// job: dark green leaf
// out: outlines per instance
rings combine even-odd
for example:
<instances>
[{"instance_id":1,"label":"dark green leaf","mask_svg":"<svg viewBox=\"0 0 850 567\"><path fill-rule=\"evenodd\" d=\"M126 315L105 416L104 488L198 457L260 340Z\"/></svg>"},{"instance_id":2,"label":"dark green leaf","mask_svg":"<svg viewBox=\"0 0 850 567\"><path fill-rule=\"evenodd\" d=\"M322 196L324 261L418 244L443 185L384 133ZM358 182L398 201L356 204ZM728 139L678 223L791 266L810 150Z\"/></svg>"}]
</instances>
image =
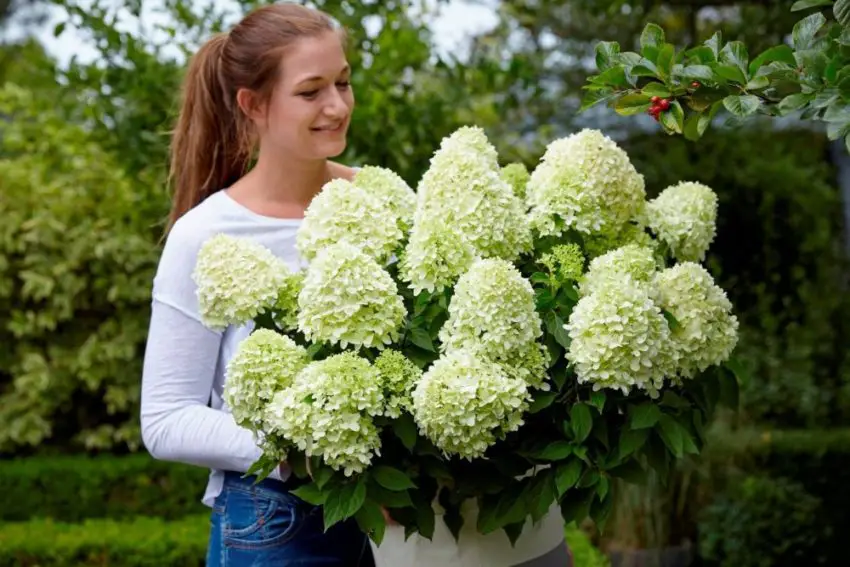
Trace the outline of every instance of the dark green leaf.
<instances>
[{"instance_id":1,"label":"dark green leaf","mask_svg":"<svg viewBox=\"0 0 850 567\"><path fill-rule=\"evenodd\" d=\"M671 94L670 90L664 85L662 83L653 81L645 85L642 90L643 94L651 98L653 96L665 97L669 97Z\"/></svg>"},{"instance_id":2,"label":"dark green leaf","mask_svg":"<svg viewBox=\"0 0 850 567\"><path fill-rule=\"evenodd\" d=\"M539 450L529 454L530 457L540 460L549 461L557 461L562 460L569 456L573 451L573 447L569 442L561 440L549 443Z\"/></svg>"},{"instance_id":3,"label":"dark green leaf","mask_svg":"<svg viewBox=\"0 0 850 567\"><path fill-rule=\"evenodd\" d=\"M735 375L720 368L718 368L718 375L720 390L720 401L727 407L736 411L739 406L739 386Z\"/></svg>"},{"instance_id":4,"label":"dark green leaf","mask_svg":"<svg viewBox=\"0 0 850 567\"><path fill-rule=\"evenodd\" d=\"M718 65L714 67L714 79L721 83L731 81L742 85L747 82L746 76L744 74L738 67L729 65Z\"/></svg>"},{"instance_id":5,"label":"dark green leaf","mask_svg":"<svg viewBox=\"0 0 850 567\"><path fill-rule=\"evenodd\" d=\"M631 429L625 426L621 431L618 447L619 447L619 457L622 459L626 457L642 447L648 437L650 429L646 428L638 429Z\"/></svg>"},{"instance_id":6,"label":"dark green leaf","mask_svg":"<svg viewBox=\"0 0 850 567\"><path fill-rule=\"evenodd\" d=\"M716 62L716 57L714 51L709 47L705 45L701 45L690 49L685 52L685 56L690 61L694 61L703 64L712 63Z\"/></svg>"},{"instance_id":7,"label":"dark green leaf","mask_svg":"<svg viewBox=\"0 0 850 567\"><path fill-rule=\"evenodd\" d=\"M682 326L672 313L665 309L662 309L662 313L668 323L670 330L675 330Z\"/></svg>"},{"instance_id":8,"label":"dark green leaf","mask_svg":"<svg viewBox=\"0 0 850 567\"><path fill-rule=\"evenodd\" d=\"M368 499L355 515L355 519L361 531L367 534L376 544L380 545L385 534L386 526L386 522L383 516L380 506Z\"/></svg>"},{"instance_id":9,"label":"dark green leaf","mask_svg":"<svg viewBox=\"0 0 850 567\"><path fill-rule=\"evenodd\" d=\"M745 365L741 361L734 357L732 357L725 362L725 366L734 373L740 383L745 385L751 381L751 377Z\"/></svg>"},{"instance_id":10,"label":"dark green leaf","mask_svg":"<svg viewBox=\"0 0 850 567\"><path fill-rule=\"evenodd\" d=\"M654 427L657 422L661 414L659 408L651 402L647 402L640 405L631 407L629 427L634 430Z\"/></svg>"},{"instance_id":11,"label":"dark green leaf","mask_svg":"<svg viewBox=\"0 0 850 567\"><path fill-rule=\"evenodd\" d=\"M578 443L583 442L589 434L592 428L592 417L589 406L583 403L575 403L570 410L570 417L572 430Z\"/></svg>"},{"instance_id":12,"label":"dark green leaf","mask_svg":"<svg viewBox=\"0 0 850 567\"><path fill-rule=\"evenodd\" d=\"M485 535L503 527L503 526L523 520L526 515L525 503L521 497L527 485L531 480L527 478L522 481L511 484L507 489L496 495L488 495L479 498L479 512L477 524L478 531Z\"/></svg>"},{"instance_id":13,"label":"dark green leaf","mask_svg":"<svg viewBox=\"0 0 850 567\"><path fill-rule=\"evenodd\" d=\"M539 412L552 404L556 398L557 392L553 391L547 392L537 392L528 410L529 413L534 414Z\"/></svg>"},{"instance_id":14,"label":"dark green leaf","mask_svg":"<svg viewBox=\"0 0 850 567\"><path fill-rule=\"evenodd\" d=\"M633 115L644 112L650 107L650 97L644 94L632 93L623 96L617 100L614 109L618 114L625 116Z\"/></svg>"},{"instance_id":15,"label":"dark green leaf","mask_svg":"<svg viewBox=\"0 0 850 567\"><path fill-rule=\"evenodd\" d=\"M315 506L323 505L328 496L328 492L323 492L314 482L309 484L306 484L290 491L294 495L304 501Z\"/></svg>"},{"instance_id":16,"label":"dark green leaf","mask_svg":"<svg viewBox=\"0 0 850 567\"><path fill-rule=\"evenodd\" d=\"M411 452L415 446L417 437L417 426L411 415L405 412L402 412L398 419L394 420L392 425L394 433L401 441L404 446Z\"/></svg>"},{"instance_id":17,"label":"dark green leaf","mask_svg":"<svg viewBox=\"0 0 850 567\"><path fill-rule=\"evenodd\" d=\"M557 492L559 498L568 490L573 487L581 476L583 466L580 460L574 458L557 466L555 476L555 481Z\"/></svg>"},{"instance_id":18,"label":"dark green leaf","mask_svg":"<svg viewBox=\"0 0 850 567\"><path fill-rule=\"evenodd\" d=\"M816 12L797 22L792 31L792 42L793 46L796 51L802 51L810 48L817 33L826 22L825 16L821 12Z\"/></svg>"},{"instance_id":19,"label":"dark green leaf","mask_svg":"<svg viewBox=\"0 0 850 567\"><path fill-rule=\"evenodd\" d=\"M561 391L563 388L567 378L568 368L566 365L562 364L550 371L550 376L556 387L556 391Z\"/></svg>"},{"instance_id":20,"label":"dark green leaf","mask_svg":"<svg viewBox=\"0 0 850 567\"><path fill-rule=\"evenodd\" d=\"M810 8L831 5L835 0L797 0L792 6L790 11L793 12L805 10Z\"/></svg>"},{"instance_id":21,"label":"dark green leaf","mask_svg":"<svg viewBox=\"0 0 850 567\"><path fill-rule=\"evenodd\" d=\"M550 280L550 276L542 272L534 272L530 278L530 282L537 283L549 284Z\"/></svg>"},{"instance_id":22,"label":"dark green leaf","mask_svg":"<svg viewBox=\"0 0 850 567\"><path fill-rule=\"evenodd\" d=\"M651 64L648 60L646 62L632 66L629 70L631 74L637 77L647 77L658 78L658 71L654 64Z\"/></svg>"},{"instance_id":23,"label":"dark green leaf","mask_svg":"<svg viewBox=\"0 0 850 567\"><path fill-rule=\"evenodd\" d=\"M660 48L656 61L656 65L659 75L666 80L671 76L674 58L675 56L675 48L672 44L666 43Z\"/></svg>"},{"instance_id":24,"label":"dark green leaf","mask_svg":"<svg viewBox=\"0 0 850 567\"><path fill-rule=\"evenodd\" d=\"M709 88L705 87L701 87L685 99L689 107L694 110L701 112L707 109L717 102L722 100L726 96L726 92L722 90Z\"/></svg>"},{"instance_id":25,"label":"dark green leaf","mask_svg":"<svg viewBox=\"0 0 850 567\"><path fill-rule=\"evenodd\" d=\"M681 458L684 454L684 448L682 436L682 428L673 418L666 414L662 414L659 419L656 429L667 447L676 457Z\"/></svg>"},{"instance_id":26,"label":"dark green leaf","mask_svg":"<svg viewBox=\"0 0 850 567\"><path fill-rule=\"evenodd\" d=\"M525 525L525 520L506 525L502 527L503 530L507 536L512 546L516 546L515 545L521 535Z\"/></svg>"},{"instance_id":27,"label":"dark green leaf","mask_svg":"<svg viewBox=\"0 0 850 567\"><path fill-rule=\"evenodd\" d=\"M641 485L645 483L646 479L646 473L639 463L635 459L630 459L623 464L608 470L607 472L613 477L622 479L631 484Z\"/></svg>"},{"instance_id":28,"label":"dark green leaf","mask_svg":"<svg viewBox=\"0 0 850 567\"><path fill-rule=\"evenodd\" d=\"M590 78L589 80L591 84L618 87L625 87L629 85L628 81L627 81L624 67L620 65L616 65L607 69L601 73Z\"/></svg>"},{"instance_id":29,"label":"dark green leaf","mask_svg":"<svg viewBox=\"0 0 850 567\"><path fill-rule=\"evenodd\" d=\"M590 404L597 408L601 413L604 407L606 400L606 394L603 390L599 390L591 393L590 398Z\"/></svg>"},{"instance_id":30,"label":"dark green leaf","mask_svg":"<svg viewBox=\"0 0 850 567\"><path fill-rule=\"evenodd\" d=\"M604 499L609 492L610 484L609 479L605 476L601 476L596 486L597 492L599 499Z\"/></svg>"},{"instance_id":31,"label":"dark green leaf","mask_svg":"<svg viewBox=\"0 0 850 567\"><path fill-rule=\"evenodd\" d=\"M413 505L409 493L405 491L400 492L387 490L373 481L369 483L368 490L369 497L377 502L387 508L403 508Z\"/></svg>"},{"instance_id":32,"label":"dark green leaf","mask_svg":"<svg viewBox=\"0 0 850 567\"><path fill-rule=\"evenodd\" d=\"M730 95L723 100L724 105L733 115L740 117L746 117L751 115L757 111L761 105L761 102L759 98L753 95Z\"/></svg>"},{"instance_id":33,"label":"dark green leaf","mask_svg":"<svg viewBox=\"0 0 850 567\"><path fill-rule=\"evenodd\" d=\"M410 333L410 339L413 344L425 350L436 353L437 351L428 332L421 328L413 328Z\"/></svg>"},{"instance_id":34,"label":"dark green leaf","mask_svg":"<svg viewBox=\"0 0 850 567\"><path fill-rule=\"evenodd\" d=\"M778 108L783 115L802 108L808 104L812 98L809 94L796 93L798 94L793 94L786 97L780 101Z\"/></svg>"},{"instance_id":35,"label":"dark green leaf","mask_svg":"<svg viewBox=\"0 0 850 567\"><path fill-rule=\"evenodd\" d=\"M595 469L586 469L583 474L576 486L579 488L584 488L595 487L598 482L599 482L600 476L599 472Z\"/></svg>"},{"instance_id":36,"label":"dark green leaf","mask_svg":"<svg viewBox=\"0 0 850 567\"><path fill-rule=\"evenodd\" d=\"M544 321L547 331L552 335L559 345L566 349L570 348L571 340L568 332L564 327L564 321L553 311L548 311L544 317Z\"/></svg>"},{"instance_id":37,"label":"dark green leaf","mask_svg":"<svg viewBox=\"0 0 850 567\"><path fill-rule=\"evenodd\" d=\"M554 469L548 469L538 473L528 485L522 496L531 515L532 521L536 523L546 515L556 497L555 473Z\"/></svg>"},{"instance_id":38,"label":"dark green leaf","mask_svg":"<svg viewBox=\"0 0 850 567\"><path fill-rule=\"evenodd\" d=\"M326 467L322 467L317 469L314 469L313 478L316 485L320 489L324 488L326 484L330 481L333 476L334 472L332 468Z\"/></svg>"},{"instance_id":39,"label":"dark green leaf","mask_svg":"<svg viewBox=\"0 0 850 567\"><path fill-rule=\"evenodd\" d=\"M366 498L366 485L362 478L357 481L345 484L331 491L328 496L323 505L324 519L324 526L325 532L332 526L341 521L354 516L364 503Z\"/></svg>"},{"instance_id":40,"label":"dark green leaf","mask_svg":"<svg viewBox=\"0 0 850 567\"><path fill-rule=\"evenodd\" d=\"M555 303L555 298L551 291L547 289L536 290L536 307L539 311L543 311L551 308Z\"/></svg>"},{"instance_id":41,"label":"dark green leaf","mask_svg":"<svg viewBox=\"0 0 850 567\"><path fill-rule=\"evenodd\" d=\"M424 472L432 478L447 482L451 482L454 480L448 466L442 460L429 456L422 457L421 465Z\"/></svg>"},{"instance_id":42,"label":"dark green leaf","mask_svg":"<svg viewBox=\"0 0 850 567\"><path fill-rule=\"evenodd\" d=\"M608 491L603 499L593 501L589 513L599 531L604 532L607 521L613 508L614 499L613 492Z\"/></svg>"},{"instance_id":43,"label":"dark green leaf","mask_svg":"<svg viewBox=\"0 0 850 567\"><path fill-rule=\"evenodd\" d=\"M421 537L432 541L435 528L436 519L431 499L423 493L419 491L415 491L412 496L416 510L417 531Z\"/></svg>"},{"instance_id":44,"label":"dark green leaf","mask_svg":"<svg viewBox=\"0 0 850 567\"><path fill-rule=\"evenodd\" d=\"M597 68L601 71L605 71L616 63L616 56L620 51L620 45L616 42L606 41L598 42L595 48L596 56L596 60Z\"/></svg>"},{"instance_id":45,"label":"dark green leaf","mask_svg":"<svg viewBox=\"0 0 850 567\"><path fill-rule=\"evenodd\" d=\"M372 471L372 475L376 482L386 489L393 491L402 491L417 487L407 474L395 468L385 465L378 465Z\"/></svg>"},{"instance_id":46,"label":"dark green leaf","mask_svg":"<svg viewBox=\"0 0 850 567\"><path fill-rule=\"evenodd\" d=\"M740 41L731 41L725 45L721 51L720 58L721 62L737 67L741 72L743 76L746 76L748 69L749 57L746 45Z\"/></svg>"},{"instance_id":47,"label":"dark green leaf","mask_svg":"<svg viewBox=\"0 0 850 567\"><path fill-rule=\"evenodd\" d=\"M716 61L719 57L722 43L722 35L720 31L716 31L713 36L704 42L704 45L708 46L712 51Z\"/></svg>"},{"instance_id":48,"label":"dark green leaf","mask_svg":"<svg viewBox=\"0 0 850 567\"><path fill-rule=\"evenodd\" d=\"M745 88L748 90L762 90L768 87L770 83L768 78L762 75L752 79L746 84Z\"/></svg>"},{"instance_id":49,"label":"dark green leaf","mask_svg":"<svg viewBox=\"0 0 850 567\"><path fill-rule=\"evenodd\" d=\"M850 28L850 0L836 0L832 10L835 18L840 24L846 28Z\"/></svg>"},{"instance_id":50,"label":"dark green leaf","mask_svg":"<svg viewBox=\"0 0 850 567\"><path fill-rule=\"evenodd\" d=\"M784 44L767 49L760 54L750 63L748 68L750 75L755 75L761 66L767 63L778 61L785 63L789 65L796 66L796 61L794 57L793 50L787 45Z\"/></svg>"},{"instance_id":51,"label":"dark green leaf","mask_svg":"<svg viewBox=\"0 0 850 567\"><path fill-rule=\"evenodd\" d=\"M684 130L684 134L685 138L692 141L696 141L700 139L705 131L704 129L700 130L701 123L705 123L707 127L708 121L702 120L705 113L699 112L693 112L686 120Z\"/></svg>"},{"instance_id":52,"label":"dark green leaf","mask_svg":"<svg viewBox=\"0 0 850 567\"><path fill-rule=\"evenodd\" d=\"M575 489L567 491L562 497L560 504L561 512L563 520L568 524L572 522L580 523L588 516L591 503L596 495L595 487L587 489Z\"/></svg>"},{"instance_id":53,"label":"dark green leaf","mask_svg":"<svg viewBox=\"0 0 850 567\"><path fill-rule=\"evenodd\" d=\"M61 35L65 31L67 24L68 23L64 21L59 23L54 27L53 33L54 37L57 37Z\"/></svg>"}]
</instances>

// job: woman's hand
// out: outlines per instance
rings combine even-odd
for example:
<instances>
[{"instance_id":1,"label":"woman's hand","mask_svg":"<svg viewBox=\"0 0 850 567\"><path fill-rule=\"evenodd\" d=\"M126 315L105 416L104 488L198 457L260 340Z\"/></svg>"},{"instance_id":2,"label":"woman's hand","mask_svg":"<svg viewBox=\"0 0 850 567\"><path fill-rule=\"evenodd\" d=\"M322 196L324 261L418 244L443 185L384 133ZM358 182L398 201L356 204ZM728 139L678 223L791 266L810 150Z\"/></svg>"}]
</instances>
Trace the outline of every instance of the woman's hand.
<instances>
[{"instance_id":1,"label":"woman's hand","mask_svg":"<svg viewBox=\"0 0 850 567\"><path fill-rule=\"evenodd\" d=\"M391 526L394 525L399 525L390 515L390 514L387 508L381 506L381 511L385 520L386 524Z\"/></svg>"}]
</instances>

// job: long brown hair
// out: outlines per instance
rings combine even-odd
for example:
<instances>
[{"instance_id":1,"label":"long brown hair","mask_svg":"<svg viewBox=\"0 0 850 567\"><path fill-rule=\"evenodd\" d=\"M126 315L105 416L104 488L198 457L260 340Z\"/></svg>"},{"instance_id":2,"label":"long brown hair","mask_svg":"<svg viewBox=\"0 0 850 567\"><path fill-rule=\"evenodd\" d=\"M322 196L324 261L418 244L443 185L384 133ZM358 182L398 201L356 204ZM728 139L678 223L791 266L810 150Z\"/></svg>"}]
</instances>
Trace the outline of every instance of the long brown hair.
<instances>
[{"instance_id":1,"label":"long brown hair","mask_svg":"<svg viewBox=\"0 0 850 567\"><path fill-rule=\"evenodd\" d=\"M323 12L296 4L275 4L256 9L244 17L230 32L217 35L208 40L190 60L183 85L182 102L172 140L169 180L173 188L172 208L168 221L168 230L184 214L211 194L233 183L247 171L255 148L256 139L252 124L236 103L236 92L242 88L252 90L262 103L268 100L279 77L281 56L286 49L299 38L316 36L330 31L339 33L343 41L343 31L336 28L330 17Z\"/></svg>"}]
</instances>

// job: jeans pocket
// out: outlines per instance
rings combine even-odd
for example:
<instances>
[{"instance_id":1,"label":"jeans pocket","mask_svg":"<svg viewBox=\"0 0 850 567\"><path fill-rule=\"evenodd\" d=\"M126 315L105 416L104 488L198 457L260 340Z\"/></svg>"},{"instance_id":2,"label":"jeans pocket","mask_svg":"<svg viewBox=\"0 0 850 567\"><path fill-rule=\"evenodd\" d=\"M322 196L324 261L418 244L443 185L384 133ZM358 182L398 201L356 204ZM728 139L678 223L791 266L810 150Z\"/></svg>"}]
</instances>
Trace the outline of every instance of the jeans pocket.
<instances>
[{"instance_id":1,"label":"jeans pocket","mask_svg":"<svg viewBox=\"0 0 850 567\"><path fill-rule=\"evenodd\" d=\"M277 495L273 498L261 492L227 488L225 494L222 536L223 544L228 547L255 549L281 545L291 540L297 532L301 522L302 513L296 499L286 494Z\"/></svg>"}]
</instances>

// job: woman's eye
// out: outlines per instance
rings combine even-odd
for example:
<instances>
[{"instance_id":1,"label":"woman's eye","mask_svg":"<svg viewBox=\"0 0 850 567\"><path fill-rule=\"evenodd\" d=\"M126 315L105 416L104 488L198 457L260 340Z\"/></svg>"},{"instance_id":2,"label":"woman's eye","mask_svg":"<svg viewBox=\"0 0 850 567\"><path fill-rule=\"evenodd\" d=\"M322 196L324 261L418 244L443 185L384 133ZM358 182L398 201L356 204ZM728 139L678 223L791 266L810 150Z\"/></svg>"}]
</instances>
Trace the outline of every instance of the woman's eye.
<instances>
[{"instance_id":1,"label":"woman's eye","mask_svg":"<svg viewBox=\"0 0 850 567\"><path fill-rule=\"evenodd\" d=\"M350 81L341 81L336 83L339 88L347 89L350 85Z\"/></svg>"},{"instance_id":2,"label":"woman's eye","mask_svg":"<svg viewBox=\"0 0 850 567\"><path fill-rule=\"evenodd\" d=\"M317 90L310 90L312 91L307 91L299 93L299 96L301 96L305 98L315 98L319 91Z\"/></svg>"}]
</instances>

